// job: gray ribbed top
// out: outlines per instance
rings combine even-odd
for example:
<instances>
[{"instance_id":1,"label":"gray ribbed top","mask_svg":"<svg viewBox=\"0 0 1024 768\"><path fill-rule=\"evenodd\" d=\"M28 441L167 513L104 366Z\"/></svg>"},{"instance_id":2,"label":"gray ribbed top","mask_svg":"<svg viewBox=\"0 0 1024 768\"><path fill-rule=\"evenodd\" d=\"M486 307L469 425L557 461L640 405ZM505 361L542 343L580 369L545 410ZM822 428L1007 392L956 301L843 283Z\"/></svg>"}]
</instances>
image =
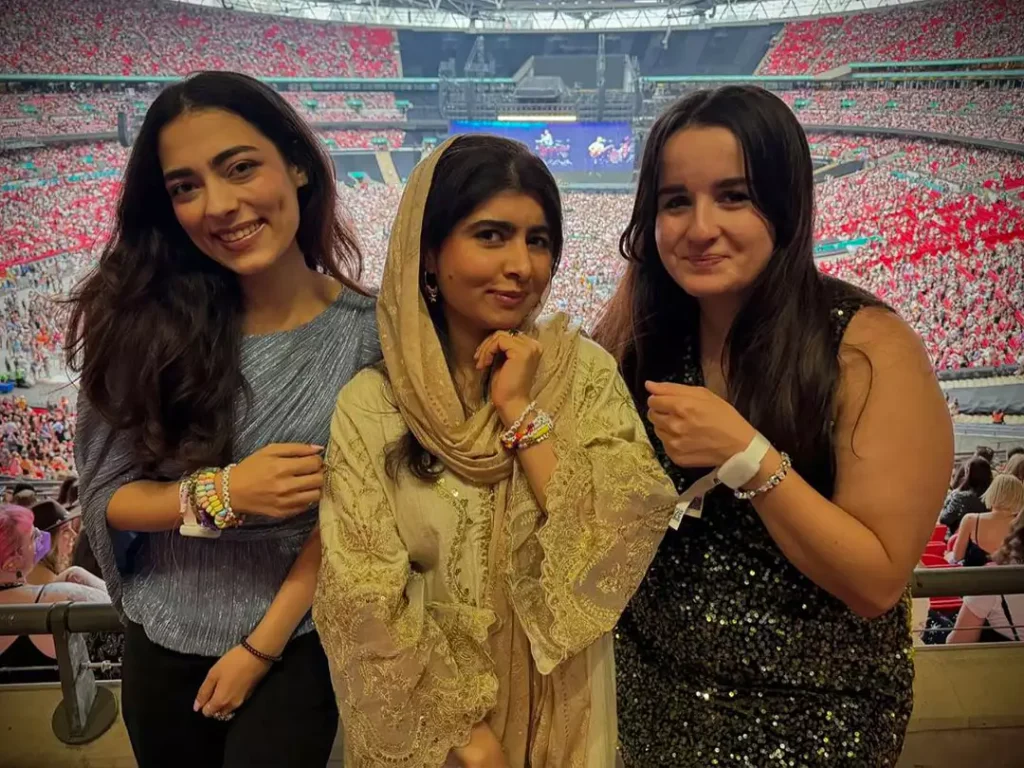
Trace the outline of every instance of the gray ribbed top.
<instances>
[{"instance_id":1,"label":"gray ribbed top","mask_svg":"<svg viewBox=\"0 0 1024 768\"><path fill-rule=\"evenodd\" d=\"M181 653L220 656L254 628L264 614L316 522L319 510L313 510L286 521L250 516L241 528L224 531L218 540L182 537L176 532L136 534L115 531L106 526L106 508L118 487L144 477L134 459L129 434L116 432L80 396L75 451L85 529L102 568L113 603L126 618L143 625L151 641ZM309 323L291 331L243 338L242 371L253 393L250 403L239 397L233 460L239 461L267 444L291 442L327 445L337 392L356 372L380 359L373 300L345 289L337 301ZM167 464L153 479L176 479L183 468ZM312 630L308 614L295 635Z\"/></svg>"}]
</instances>

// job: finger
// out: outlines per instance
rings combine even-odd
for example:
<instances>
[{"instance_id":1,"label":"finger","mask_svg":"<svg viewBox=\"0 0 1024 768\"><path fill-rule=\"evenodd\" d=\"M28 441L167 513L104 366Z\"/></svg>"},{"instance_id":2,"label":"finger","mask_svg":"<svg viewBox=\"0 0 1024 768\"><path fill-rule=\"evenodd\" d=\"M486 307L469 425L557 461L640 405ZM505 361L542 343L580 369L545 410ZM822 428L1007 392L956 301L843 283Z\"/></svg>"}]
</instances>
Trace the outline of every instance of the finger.
<instances>
[{"instance_id":1,"label":"finger","mask_svg":"<svg viewBox=\"0 0 1024 768\"><path fill-rule=\"evenodd\" d=\"M215 692L214 698L203 707L202 712L204 716L209 717L226 712L228 701L223 697L218 697Z\"/></svg>"},{"instance_id":2,"label":"finger","mask_svg":"<svg viewBox=\"0 0 1024 768\"><path fill-rule=\"evenodd\" d=\"M649 411L669 414L678 412L681 403L678 396L653 395L648 398L647 402Z\"/></svg>"},{"instance_id":3,"label":"finger","mask_svg":"<svg viewBox=\"0 0 1024 768\"><path fill-rule=\"evenodd\" d=\"M285 497L289 497L300 494L304 494L315 491L319 492L323 487L325 475L322 471L316 473L295 477L290 479L285 487L284 491L281 495Z\"/></svg>"},{"instance_id":4,"label":"finger","mask_svg":"<svg viewBox=\"0 0 1024 768\"><path fill-rule=\"evenodd\" d=\"M205 707L211 698L216 688L217 677L211 669L201 686L194 702L193 711L197 712Z\"/></svg>"},{"instance_id":5,"label":"finger","mask_svg":"<svg viewBox=\"0 0 1024 768\"><path fill-rule=\"evenodd\" d=\"M695 388L675 383L667 382L659 382L645 381L645 387L650 394L655 395L682 396L688 394L691 390Z\"/></svg>"},{"instance_id":6,"label":"finger","mask_svg":"<svg viewBox=\"0 0 1024 768\"><path fill-rule=\"evenodd\" d=\"M289 496L284 503L283 510L284 514L289 516L299 514L309 509L320 502L322 496L321 492L318 490Z\"/></svg>"},{"instance_id":7,"label":"finger","mask_svg":"<svg viewBox=\"0 0 1024 768\"><path fill-rule=\"evenodd\" d=\"M477 350L476 363L476 367L479 371L485 369L492 364L496 349L494 337L491 336L483 342Z\"/></svg>"},{"instance_id":8,"label":"finger","mask_svg":"<svg viewBox=\"0 0 1024 768\"><path fill-rule=\"evenodd\" d=\"M318 455L324 452L324 446L301 443L275 443L267 446L263 449L268 455L283 458L299 458Z\"/></svg>"},{"instance_id":9,"label":"finger","mask_svg":"<svg viewBox=\"0 0 1024 768\"><path fill-rule=\"evenodd\" d=\"M314 455L298 458L289 458L285 460L285 467L288 475L295 477L313 475L322 471L323 465L323 458L319 455Z\"/></svg>"}]
</instances>

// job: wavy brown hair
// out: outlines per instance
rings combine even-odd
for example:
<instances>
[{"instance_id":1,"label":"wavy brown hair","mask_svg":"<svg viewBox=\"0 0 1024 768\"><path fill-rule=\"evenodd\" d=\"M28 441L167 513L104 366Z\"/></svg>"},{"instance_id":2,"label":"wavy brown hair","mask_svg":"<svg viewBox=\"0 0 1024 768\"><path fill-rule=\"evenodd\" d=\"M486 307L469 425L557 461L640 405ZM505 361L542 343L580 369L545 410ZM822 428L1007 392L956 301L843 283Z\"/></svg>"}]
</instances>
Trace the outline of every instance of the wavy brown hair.
<instances>
[{"instance_id":1,"label":"wavy brown hair","mask_svg":"<svg viewBox=\"0 0 1024 768\"><path fill-rule=\"evenodd\" d=\"M688 127L721 127L730 131L742 148L748 185L754 205L774 231L774 252L732 324L723 353L723 369L728 371L728 400L757 429L792 457L797 470L822 494L831 497L835 460L831 442L840 364L835 352L830 313L836 302L852 298L865 305L882 306L876 298L852 285L820 275L813 260L814 191L812 162L804 131L787 105L768 91L752 86L726 86L718 89L698 91L675 102L655 121L644 147L632 217L620 240L620 251L629 266L594 330L595 339L615 356L641 415L646 413L645 380L660 381L676 372L683 339L699 340L699 304L677 284L662 265L655 237L657 202L663 149L670 138Z\"/></svg>"},{"instance_id":2,"label":"wavy brown hair","mask_svg":"<svg viewBox=\"0 0 1024 768\"><path fill-rule=\"evenodd\" d=\"M1004 565L1024 565L1024 513L1019 513L1012 524L1011 529L1000 548L992 556L992 561L997 564Z\"/></svg>"},{"instance_id":3,"label":"wavy brown hair","mask_svg":"<svg viewBox=\"0 0 1024 768\"><path fill-rule=\"evenodd\" d=\"M133 434L140 464L151 468L170 458L192 465L221 464L229 459L233 440L236 398L247 389L240 367L243 297L237 276L201 252L179 225L163 182L157 146L161 130L179 116L193 110L220 109L234 113L255 127L274 144L287 163L304 171L309 182L297 191L300 216L296 239L309 268L326 274L361 293L362 257L354 238L339 217L332 164L321 142L291 106L272 88L250 77L232 72L202 72L164 89L150 107L134 142L124 176L113 229L96 268L72 291L65 354L70 367L81 371L80 391L112 427Z\"/></svg>"}]
</instances>

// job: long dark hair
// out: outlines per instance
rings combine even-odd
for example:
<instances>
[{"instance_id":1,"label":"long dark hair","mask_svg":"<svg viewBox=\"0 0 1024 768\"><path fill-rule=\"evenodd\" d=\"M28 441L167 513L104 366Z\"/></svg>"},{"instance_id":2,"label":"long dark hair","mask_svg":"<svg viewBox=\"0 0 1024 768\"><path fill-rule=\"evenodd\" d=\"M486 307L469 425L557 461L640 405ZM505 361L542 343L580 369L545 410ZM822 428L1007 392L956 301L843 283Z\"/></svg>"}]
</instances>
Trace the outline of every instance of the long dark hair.
<instances>
[{"instance_id":1,"label":"long dark hair","mask_svg":"<svg viewBox=\"0 0 1024 768\"><path fill-rule=\"evenodd\" d=\"M991 464L984 457L976 456L963 463L964 477L957 486L957 490L970 491L980 496L987 491L992 482L994 473Z\"/></svg>"},{"instance_id":2,"label":"long dark hair","mask_svg":"<svg viewBox=\"0 0 1024 768\"><path fill-rule=\"evenodd\" d=\"M751 424L792 457L801 474L822 493L831 496L835 457L831 442L839 368L830 323L830 311L837 300L854 297L866 305L881 305L877 299L849 284L821 276L813 261L814 198L812 165L806 136L789 107L769 92L752 86L728 86L713 90L700 90L672 104L653 125L644 149L633 213L620 242L620 253L629 262L625 274L595 329L595 338L616 357L639 410L646 413L645 380L660 380L676 371L681 352L681 340L699 341L699 306L697 300L681 289L664 269L654 237L662 154L667 140L683 129L696 126L725 128L735 136L743 151L748 185L754 205L773 227L775 244L771 259L752 285L749 296L732 323L723 352L723 367L728 373L728 399Z\"/></svg>"},{"instance_id":3,"label":"long dark hair","mask_svg":"<svg viewBox=\"0 0 1024 768\"><path fill-rule=\"evenodd\" d=\"M336 206L335 182L330 159L308 126L276 91L251 77L231 72L202 72L166 88L150 106L135 142L125 171L112 234L95 269L73 292L65 353L69 366L81 369L81 391L113 428L132 432L141 464L151 468L170 458L190 465L221 464L229 459L233 438L235 397L246 389L240 366L242 295L237 276L202 253L179 225L164 185L158 154L159 133L170 121L191 110L222 109L240 116L273 142L287 163L304 171L309 182L297 191L300 216L296 239L308 267L330 275L346 286L358 291L363 259L353 237L341 222Z\"/></svg>"},{"instance_id":4,"label":"long dark hair","mask_svg":"<svg viewBox=\"0 0 1024 768\"><path fill-rule=\"evenodd\" d=\"M421 293L425 290L426 262L424 254L438 254L444 242L462 220L495 195L509 190L532 196L542 208L550 233L553 277L560 261L563 244L563 214L558 186L547 167L521 143L490 135L465 135L457 138L438 160L424 209L420 247L420 277ZM399 468L405 464L414 476L426 480L436 478L439 468L435 459L409 432L387 450L386 470L391 479L397 479ZM442 298L439 294L436 302L425 302L446 357L450 353Z\"/></svg>"}]
</instances>

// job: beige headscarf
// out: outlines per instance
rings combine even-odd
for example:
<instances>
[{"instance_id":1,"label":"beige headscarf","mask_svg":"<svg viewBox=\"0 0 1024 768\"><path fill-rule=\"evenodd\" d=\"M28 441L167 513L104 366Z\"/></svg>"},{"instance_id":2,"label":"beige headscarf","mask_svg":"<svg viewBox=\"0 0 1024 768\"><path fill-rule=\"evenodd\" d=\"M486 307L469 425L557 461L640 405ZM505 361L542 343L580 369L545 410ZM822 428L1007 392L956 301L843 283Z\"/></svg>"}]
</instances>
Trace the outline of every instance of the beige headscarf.
<instances>
[{"instance_id":1,"label":"beige headscarf","mask_svg":"<svg viewBox=\"0 0 1024 768\"><path fill-rule=\"evenodd\" d=\"M438 160L459 141L455 136L437 147L430 156L417 165L408 180L390 238L389 250L377 307L377 316L383 354L392 390L403 419L420 444L457 474L475 483L494 484L511 476L514 457L500 445L499 435L505 430L490 402L467 418L420 288L421 234L425 207ZM540 306L520 330L540 340L544 351L532 395L539 407L556 417L569 395L579 336L562 315L542 324L534 322Z\"/></svg>"}]
</instances>

